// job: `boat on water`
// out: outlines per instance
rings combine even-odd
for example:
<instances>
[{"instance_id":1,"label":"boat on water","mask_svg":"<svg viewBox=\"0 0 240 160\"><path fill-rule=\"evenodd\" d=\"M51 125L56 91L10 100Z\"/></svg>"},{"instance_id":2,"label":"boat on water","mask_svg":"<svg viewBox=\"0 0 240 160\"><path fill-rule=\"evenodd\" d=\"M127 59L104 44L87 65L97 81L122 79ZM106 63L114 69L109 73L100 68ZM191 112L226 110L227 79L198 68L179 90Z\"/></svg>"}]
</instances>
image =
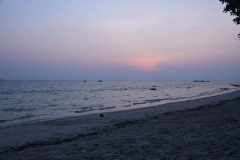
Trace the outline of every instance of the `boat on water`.
<instances>
[{"instance_id":1,"label":"boat on water","mask_svg":"<svg viewBox=\"0 0 240 160\"><path fill-rule=\"evenodd\" d=\"M98 80L98 82L104 82L102 80Z\"/></svg>"},{"instance_id":2,"label":"boat on water","mask_svg":"<svg viewBox=\"0 0 240 160\"><path fill-rule=\"evenodd\" d=\"M240 85L238 84L231 84L231 86L238 87L240 87Z\"/></svg>"},{"instance_id":3,"label":"boat on water","mask_svg":"<svg viewBox=\"0 0 240 160\"><path fill-rule=\"evenodd\" d=\"M195 80L192 82L209 82L211 81L206 81L202 80L198 81L200 80Z\"/></svg>"}]
</instances>

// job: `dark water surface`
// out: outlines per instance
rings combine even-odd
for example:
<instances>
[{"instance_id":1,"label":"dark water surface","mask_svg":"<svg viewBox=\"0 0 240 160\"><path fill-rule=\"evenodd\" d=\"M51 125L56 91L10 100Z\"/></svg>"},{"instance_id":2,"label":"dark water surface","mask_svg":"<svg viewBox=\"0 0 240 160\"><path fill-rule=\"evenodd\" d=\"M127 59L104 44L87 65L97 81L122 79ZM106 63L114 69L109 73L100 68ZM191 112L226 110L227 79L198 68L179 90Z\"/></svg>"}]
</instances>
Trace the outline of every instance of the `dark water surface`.
<instances>
[{"instance_id":1,"label":"dark water surface","mask_svg":"<svg viewBox=\"0 0 240 160\"><path fill-rule=\"evenodd\" d=\"M29 121L34 120L41 120L80 115L84 114L97 113L109 111L127 110L129 109L143 107L152 106L173 101L180 101L188 99L199 98L236 91L239 88L229 85L234 82L207 82L203 83L185 82L170 82L148 81L102 81L104 82L90 81L86 82L80 81L0 81L0 125L12 123ZM149 90L154 87L157 90Z\"/></svg>"}]
</instances>

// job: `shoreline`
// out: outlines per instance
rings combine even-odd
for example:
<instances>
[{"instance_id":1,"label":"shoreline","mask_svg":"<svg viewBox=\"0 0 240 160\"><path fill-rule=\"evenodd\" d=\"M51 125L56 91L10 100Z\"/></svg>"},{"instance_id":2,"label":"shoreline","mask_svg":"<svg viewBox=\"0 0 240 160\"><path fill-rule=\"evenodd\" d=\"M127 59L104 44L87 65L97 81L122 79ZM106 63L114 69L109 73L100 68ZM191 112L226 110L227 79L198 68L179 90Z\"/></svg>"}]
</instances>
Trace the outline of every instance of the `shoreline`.
<instances>
[{"instance_id":1,"label":"shoreline","mask_svg":"<svg viewBox=\"0 0 240 160\"><path fill-rule=\"evenodd\" d=\"M163 106L169 104L185 102L209 98L223 95L228 94L229 94L240 91L240 89L236 88L235 89L235 90L221 92L210 95L205 95L180 99L167 100L163 100L159 102L151 103L141 103L134 105L131 106L131 107L114 109L105 110L95 111L83 112L77 115L71 114L59 117L55 115L46 115L42 117L41 115L29 116L25 116L21 117L11 120L2 120L0 123L0 129L3 128L10 126L23 125L27 124L36 123L44 121L53 121L57 120L73 118L83 116L88 116L98 114L104 114L117 112L121 112L135 110L139 110L147 108L158 107Z\"/></svg>"},{"instance_id":2,"label":"shoreline","mask_svg":"<svg viewBox=\"0 0 240 160\"><path fill-rule=\"evenodd\" d=\"M109 138L121 139L124 134L131 137L134 129L142 129L144 133L150 136L153 136L147 132L150 129L144 125L147 121L152 123L160 119L162 123L169 121L166 117L173 115L172 116L173 124L181 123L181 119L187 118L191 111L194 111L197 116L201 110L205 110L206 114L210 110L220 106L227 109L228 105L226 104L236 103L239 101L240 91L236 91L234 92L211 97L193 100L189 100L180 102L170 103L162 105L124 111L110 112L104 113L104 117L100 117L99 114L85 115L74 117L61 118L56 120L42 121L17 125L12 125L0 128L1 141L0 148L0 157L11 159L11 153L24 155L27 150L33 154L36 152L35 148L42 149L40 148L50 147L50 150L56 151L59 146L63 145L71 148L73 142L90 137L98 136L106 132L110 134ZM217 120L223 118L213 112L212 115ZM102 143L100 140L93 138L90 142ZM174 134L177 134L177 129L171 128L174 132ZM211 115L205 119L211 121ZM128 126L134 127L135 125L136 128L128 128ZM181 114L185 114L185 116L181 118ZM235 115L230 115L233 117L238 117ZM138 128L142 124L145 126ZM191 119L187 119L193 121L194 117ZM236 121L239 122L239 116ZM88 149L92 149L90 145ZM224 116L224 111L221 115ZM190 133L184 133L187 135Z\"/></svg>"}]
</instances>

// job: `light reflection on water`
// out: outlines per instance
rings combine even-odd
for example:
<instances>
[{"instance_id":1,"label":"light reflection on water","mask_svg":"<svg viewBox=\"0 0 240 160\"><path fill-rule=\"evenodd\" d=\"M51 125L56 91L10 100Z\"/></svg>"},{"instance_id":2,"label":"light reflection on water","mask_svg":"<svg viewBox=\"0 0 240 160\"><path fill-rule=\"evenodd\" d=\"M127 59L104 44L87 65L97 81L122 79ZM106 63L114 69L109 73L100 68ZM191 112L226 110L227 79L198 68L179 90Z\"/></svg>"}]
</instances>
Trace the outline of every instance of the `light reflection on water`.
<instances>
[{"instance_id":1,"label":"light reflection on water","mask_svg":"<svg viewBox=\"0 0 240 160\"><path fill-rule=\"evenodd\" d=\"M106 81L102 82L92 81L85 82L81 81L0 81L0 125L7 122L16 121L25 121L37 119L53 118L58 118L66 116L74 116L83 114L98 113L108 111L128 110L128 109L151 106L168 102L194 98L204 97L236 90L239 88L231 86L232 82L213 82L205 83L183 82L169 82L147 81ZM156 88L156 90L149 90L152 88Z\"/></svg>"}]
</instances>

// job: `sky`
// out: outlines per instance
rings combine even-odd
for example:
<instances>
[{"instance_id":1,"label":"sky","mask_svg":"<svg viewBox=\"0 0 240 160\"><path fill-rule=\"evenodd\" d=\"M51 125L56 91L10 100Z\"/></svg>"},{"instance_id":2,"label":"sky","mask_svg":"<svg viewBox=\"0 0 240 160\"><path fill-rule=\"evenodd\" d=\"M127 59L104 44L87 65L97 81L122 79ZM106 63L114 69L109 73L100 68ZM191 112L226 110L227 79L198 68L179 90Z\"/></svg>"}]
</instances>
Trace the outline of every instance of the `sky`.
<instances>
[{"instance_id":1,"label":"sky","mask_svg":"<svg viewBox=\"0 0 240 160\"><path fill-rule=\"evenodd\" d=\"M240 42L237 37L240 32L240 26L233 23L234 16L223 12L224 5L217 0L212 1L206 0L138 0L41 0L0 0L0 79L15 80L129 80L160 80L164 81L195 80L240 80Z\"/></svg>"}]
</instances>

